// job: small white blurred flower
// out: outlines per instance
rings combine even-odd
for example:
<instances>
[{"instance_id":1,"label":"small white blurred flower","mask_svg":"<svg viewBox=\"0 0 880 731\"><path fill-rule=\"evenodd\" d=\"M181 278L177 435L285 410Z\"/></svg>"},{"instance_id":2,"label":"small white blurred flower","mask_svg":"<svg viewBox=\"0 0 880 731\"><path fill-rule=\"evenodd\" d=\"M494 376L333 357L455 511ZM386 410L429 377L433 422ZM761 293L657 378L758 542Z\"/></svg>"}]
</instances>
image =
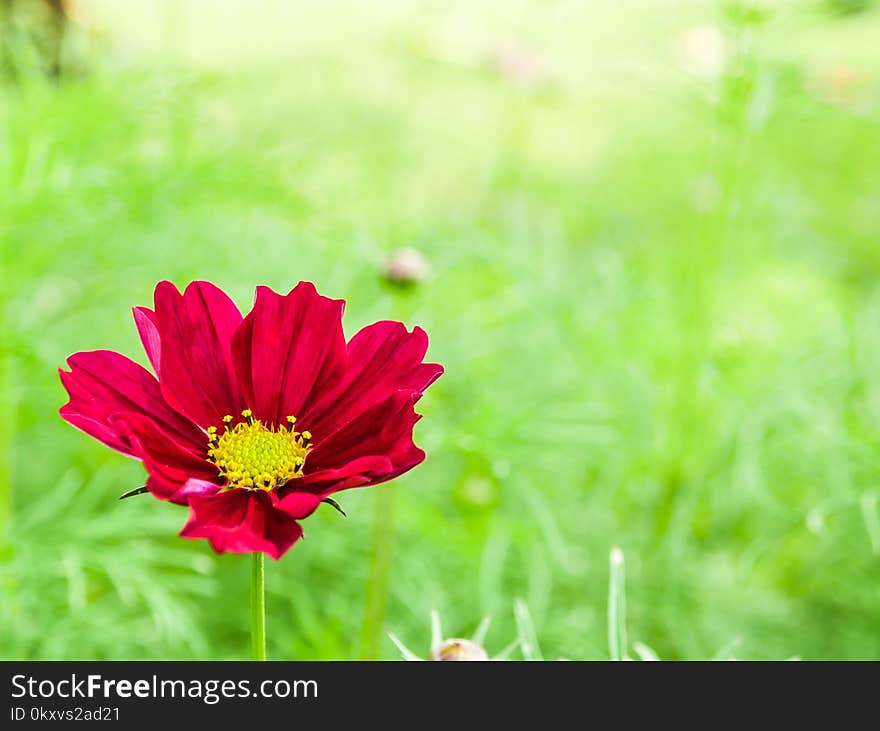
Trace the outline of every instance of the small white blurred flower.
<instances>
[{"instance_id":1,"label":"small white blurred flower","mask_svg":"<svg viewBox=\"0 0 880 731\"><path fill-rule=\"evenodd\" d=\"M724 72L727 60L727 44L723 33L720 28L714 25L701 25L689 29L680 34L676 40L676 49L680 64L687 72L701 79L718 79Z\"/></svg>"}]
</instances>

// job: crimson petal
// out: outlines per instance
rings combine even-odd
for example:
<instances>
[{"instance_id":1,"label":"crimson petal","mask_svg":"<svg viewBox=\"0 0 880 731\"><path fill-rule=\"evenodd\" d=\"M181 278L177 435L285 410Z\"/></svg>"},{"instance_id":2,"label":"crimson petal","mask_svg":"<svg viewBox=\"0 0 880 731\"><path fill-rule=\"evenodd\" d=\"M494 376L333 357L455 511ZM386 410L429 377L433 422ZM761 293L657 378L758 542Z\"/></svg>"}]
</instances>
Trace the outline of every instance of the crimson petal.
<instances>
[{"instance_id":1,"label":"crimson petal","mask_svg":"<svg viewBox=\"0 0 880 731\"><path fill-rule=\"evenodd\" d=\"M311 515L321 502L323 497L315 493L296 491L288 494L276 504L277 509L283 511L292 518L297 519L303 519Z\"/></svg>"},{"instance_id":2,"label":"crimson petal","mask_svg":"<svg viewBox=\"0 0 880 731\"><path fill-rule=\"evenodd\" d=\"M302 536L303 531L299 524L286 513L276 509L269 494L264 491L238 488L221 492L211 496L198 496L190 498L189 503L191 509L190 518L179 535L186 538L206 538L217 553L227 552L238 553L263 552L277 560Z\"/></svg>"},{"instance_id":3,"label":"crimson petal","mask_svg":"<svg viewBox=\"0 0 880 731\"><path fill-rule=\"evenodd\" d=\"M279 492L282 498L279 504L280 508L284 509L288 491L313 493L322 496L326 496L340 490L369 485L381 480L381 476L394 472L395 465L389 457L376 455L356 459L339 468L319 470L306 474L301 478L281 488Z\"/></svg>"},{"instance_id":4,"label":"crimson petal","mask_svg":"<svg viewBox=\"0 0 880 731\"><path fill-rule=\"evenodd\" d=\"M191 478L212 483L219 489L217 468L206 460L207 437L196 447L173 440L149 418L137 413L118 413L111 418L111 424L132 444L135 456L142 460L150 476L147 482L148 489L157 498L183 504L196 486L191 484L188 490L184 488Z\"/></svg>"},{"instance_id":5,"label":"crimson petal","mask_svg":"<svg viewBox=\"0 0 880 731\"><path fill-rule=\"evenodd\" d=\"M345 367L346 349L341 320L345 302L341 300L333 300L319 295L312 283L300 282L288 295L282 296L266 287L258 287L254 306L235 335L232 348L236 367L244 394L256 417L273 424L283 423L287 415L299 416L311 393L321 393L327 385L338 379Z\"/></svg>"},{"instance_id":6,"label":"crimson petal","mask_svg":"<svg viewBox=\"0 0 880 731\"><path fill-rule=\"evenodd\" d=\"M133 313L136 326L141 340L146 353L155 373L158 375L160 371L161 344L155 312L145 307L133 307Z\"/></svg>"},{"instance_id":7,"label":"crimson petal","mask_svg":"<svg viewBox=\"0 0 880 731\"><path fill-rule=\"evenodd\" d=\"M382 476L391 473L395 467L388 457L368 456L353 461L339 469L327 469L308 474L279 489L276 507L296 519L302 519L309 516L326 496L341 490L369 485L382 480Z\"/></svg>"},{"instance_id":8,"label":"crimson petal","mask_svg":"<svg viewBox=\"0 0 880 731\"><path fill-rule=\"evenodd\" d=\"M186 473L172 470L159 471L157 467L151 473L146 482L147 490L157 499L167 501L180 505L187 505L193 496L201 496L215 494L221 490L221 486L215 482L201 479L189 478ZM144 464L150 464L146 460Z\"/></svg>"},{"instance_id":9,"label":"crimson petal","mask_svg":"<svg viewBox=\"0 0 880 731\"><path fill-rule=\"evenodd\" d=\"M338 383L303 411L301 423L317 436L326 435L368 409L385 400L398 389L420 394L444 372L439 364L422 362L428 347L428 335L417 326L410 333L402 323L393 321L380 321L360 330L347 344L348 368Z\"/></svg>"},{"instance_id":10,"label":"crimson petal","mask_svg":"<svg viewBox=\"0 0 880 731\"><path fill-rule=\"evenodd\" d=\"M208 282L192 281L182 296L172 283L165 281L158 284L155 291L155 310L153 319L143 312L139 325L149 329L144 320L152 319L160 341L159 375L162 391L169 403L201 426L219 425L225 414L237 415L245 406L233 368L230 349L233 334L243 319L236 306L224 292ZM150 344L148 352L157 353Z\"/></svg>"},{"instance_id":11,"label":"crimson petal","mask_svg":"<svg viewBox=\"0 0 880 731\"><path fill-rule=\"evenodd\" d=\"M340 470L348 464L365 457L374 456L383 457L389 460L384 469L366 471L370 481L362 484L376 484L393 478L407 471L424 460L425 453L413 443L412 436L413 426L422 417L414 411L414 404L419 396L399 390L393 396L367 410L325 439L318 441L306 461L307 474L301 480L314 479L324 470ZM325 487L324 494L329 494Z\"/></svg>"},{"instance_id":12,"label":"crimson petal","mask_svg":"<svg viewBox=\"0 0 880 731\"><path fill-rule=\"evenodd\" d=\"M138 457L129 439L111 423L112 417L120 412L132 412L148 417L171 438L190 447L202 446L205 440L198 428L168 405L162 395L159 383L146 369L119 353L105 350L75 353L67 359L70 372L59 369L60 378L70 397L69 403L62 406L59 413L68 422L112 448L126 455Z\"/></svg>"}]
</instances>

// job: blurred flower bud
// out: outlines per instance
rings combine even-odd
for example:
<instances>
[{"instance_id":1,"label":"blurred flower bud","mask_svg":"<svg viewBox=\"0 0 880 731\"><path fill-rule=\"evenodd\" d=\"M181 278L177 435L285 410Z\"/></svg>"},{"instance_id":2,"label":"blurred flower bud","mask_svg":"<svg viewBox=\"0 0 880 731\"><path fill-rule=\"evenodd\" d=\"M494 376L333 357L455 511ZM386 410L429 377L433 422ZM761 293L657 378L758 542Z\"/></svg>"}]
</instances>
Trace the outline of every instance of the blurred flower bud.
<instances>
[{"instance_id":1,"label":"blurred flower bud","mask_svg":"<svg viewBox=\"0 0 880 731\"><path fill-rule=\"evenodd\" d=\"M394 252L385 263L383 272L386 279L394 284L405 285L418 284L426 279L430 271L430 267L427 260L419 251L409 248L403 248Z\"/></svg>"},{"instance_id":2,"label":"blurred flower bud","mask_svg":"<svg viewBox=\"0 0 880 731\"><path fill-rule=\"evenodd\" d=\"M820 69L812 73L808 81L808 87L814 96L827 103L844 108L859 108L870 100L870 87L869 78L862 72L855 68L840 64Z\"/></svg>"},{"instance_id":3,"label":"blurred flower bud","mask_svg":"<svg viewBox=\"0 0 880 731\"><path fill-rule=\"evenodd\" d=\"M534 88L549 82L550 76L543 64L537 55L528 48L514 44L503 44L495 51L494 58L495 66L502 77L512 85L524 88Z\"/></svg>"},{"instance_id":4,"label":"blurred flower bud","mask_svg":"<svg viewBox=\"0 0 880 731\"><path fill-rule=\"evenodd\" d=\"M446 640L438 647L432 650L431 661L484 661L489 659L488 655L485 649L471 640L455 638Z\"/></svg>"},{"instance_id":5,"label":"blurred flower bud","mask_svg":"<svg viewBox=\"0 0 880 731\"><path fill-rule=\"evenodd\" d=\"M492 507L497 503L499 490L497 482L491 476L483 475L474 475L468 477L456 485L453 491L453 495L459 507L469 510L484 510Z\"/></svg>"}]
</instances>

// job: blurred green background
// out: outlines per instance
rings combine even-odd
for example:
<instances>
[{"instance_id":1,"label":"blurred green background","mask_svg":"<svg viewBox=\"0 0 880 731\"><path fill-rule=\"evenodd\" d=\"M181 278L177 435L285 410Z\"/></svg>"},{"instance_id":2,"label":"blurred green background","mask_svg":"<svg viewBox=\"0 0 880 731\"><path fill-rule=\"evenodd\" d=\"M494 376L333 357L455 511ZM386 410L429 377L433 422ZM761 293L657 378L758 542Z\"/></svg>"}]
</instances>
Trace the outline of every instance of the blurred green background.
<instances>
[{"instance_id":1,"label":"blurred green background","mask_svg":"<svg viewBox=\"0 0 880 731\"><path fill-rule=\"evenodd\" d=\"M523 599L545 658L607 658L608 550L618 545L626 555L628 636L665 658L880 658L880 8L867 1L756 2L515 0L500 2L76 1L61 20L35 0L5 0L0 98L0 245L2 249L2 396L0 404L0 654L3 658L240 659L248 656L248 557L213 554L206 543L178 539L185 510L144 497L117 502L118 494L143 483L143 469L61 422L56 410L66 400L55 370L74 351L109 347L146 363L130 315L131 305L150 305L157 280L211 279L248 309L257 283L283 291L308 278L326 295L347 298L346 333L382 317L422 325L431 335L430 357L448 372L424 397L415 439L430 455L424 464L390 486L339 494L348 519L325 507L305 523L307 539L267 567L269 656L278 659L396 658L389 630L420 654L428 653L430 608L439 609L447 635L468 635L486 613L494 619L485 643L492 654L517 636L514 602ZM419 284L395 288L382 273L400 248L420 251L431 271ZM375 574L390 546L387 596Z\"/></svg>"}]
</instances>

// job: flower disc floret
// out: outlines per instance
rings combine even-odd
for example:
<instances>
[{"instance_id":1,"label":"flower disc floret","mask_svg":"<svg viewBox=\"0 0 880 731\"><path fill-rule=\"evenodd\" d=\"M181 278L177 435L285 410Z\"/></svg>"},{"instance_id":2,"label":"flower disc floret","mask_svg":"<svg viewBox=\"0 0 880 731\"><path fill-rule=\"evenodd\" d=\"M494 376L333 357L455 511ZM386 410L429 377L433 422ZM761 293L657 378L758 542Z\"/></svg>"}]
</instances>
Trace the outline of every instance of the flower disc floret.
<instances>
[{"instance_id":1,"label":"flower disc floret","mask_svg":"<svg viewBox=\"0 0 880 731\"><path fill-rule=\"evenodd\" d=\"M208 427L208 460L216 465L221 477L225 478L228 489L237 488L259 489L270 491L302 476L302 470L310 448L311 433L295 431L295 417L289 416L286 425L268 426L254 417L249 409L241 412L243 420L230 427L233 418L230 414L223 417L224 426L222 434L215 426Z\"/></svg>"}]
</instances>

